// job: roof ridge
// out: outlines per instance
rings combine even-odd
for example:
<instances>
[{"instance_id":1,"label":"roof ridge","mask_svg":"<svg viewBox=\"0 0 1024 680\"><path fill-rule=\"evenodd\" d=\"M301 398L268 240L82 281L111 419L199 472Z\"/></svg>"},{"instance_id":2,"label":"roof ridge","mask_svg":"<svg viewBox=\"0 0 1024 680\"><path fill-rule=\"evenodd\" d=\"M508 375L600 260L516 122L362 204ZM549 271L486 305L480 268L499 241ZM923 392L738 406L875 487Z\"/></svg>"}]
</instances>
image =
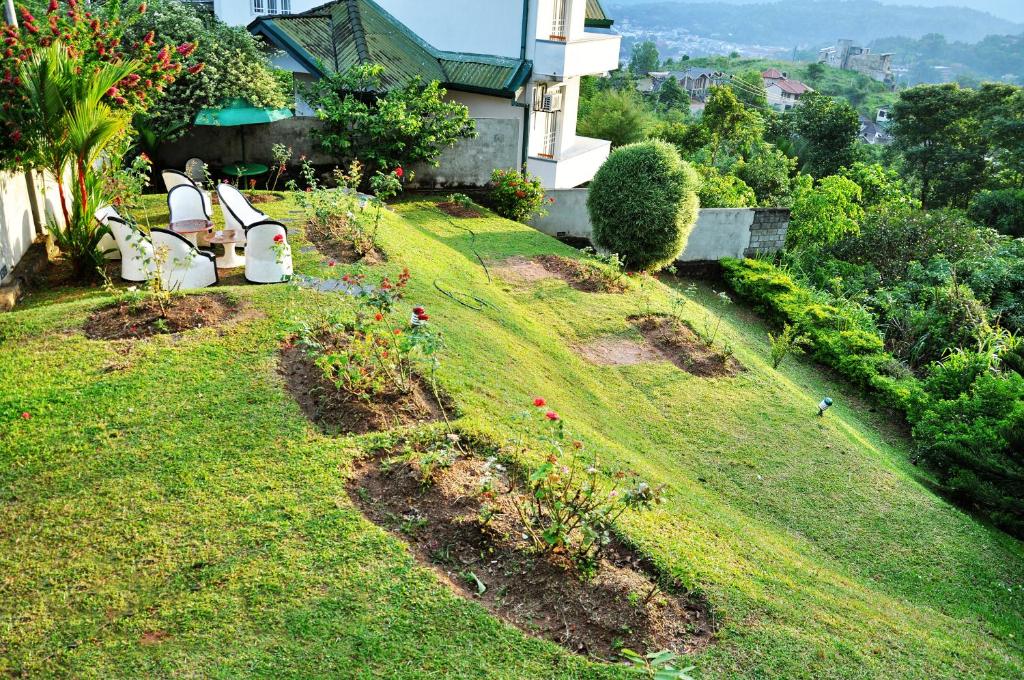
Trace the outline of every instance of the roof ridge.
<instances>
[{"instance_id":1,"label":"roof ridge","mask_svg":"<svg viewBox=\"0 0 1024 680\"><path fill-rule=\"evenodd\" d=\"M361 61L366 62L370 61L368 47L366 39L365 27L363 25L361 12L358 4L359 0L347 0L350 22L351 22L353 39L355 43L357 53ZM335 38L332 34L332 42Z\"/></svg>"}]
</instances>

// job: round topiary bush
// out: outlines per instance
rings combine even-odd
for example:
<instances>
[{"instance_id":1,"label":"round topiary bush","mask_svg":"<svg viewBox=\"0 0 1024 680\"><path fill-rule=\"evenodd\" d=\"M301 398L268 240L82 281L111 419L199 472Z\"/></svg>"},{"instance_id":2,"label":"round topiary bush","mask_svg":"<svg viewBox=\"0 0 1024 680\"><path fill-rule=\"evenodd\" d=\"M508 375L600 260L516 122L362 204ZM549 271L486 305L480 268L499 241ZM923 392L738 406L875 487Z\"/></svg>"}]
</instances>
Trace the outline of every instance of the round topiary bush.
<instances>
[{"instance_id":1,"label":"round topiary bush","mask_svg":"<svg viewBox=\"0 0 1024 680\"><path fill-rule=\"evenodd\" d=\"M653 140L620 147L612 153L591 182L587 204L592 225L594 243L600 248L619 255L628 269L642 271L659 269L674 261L684 248L697 218L699 203L696 190L699 186L699 177L690 165L682 160L674 147L666 142Z\"/></svg>"}]
</instances>

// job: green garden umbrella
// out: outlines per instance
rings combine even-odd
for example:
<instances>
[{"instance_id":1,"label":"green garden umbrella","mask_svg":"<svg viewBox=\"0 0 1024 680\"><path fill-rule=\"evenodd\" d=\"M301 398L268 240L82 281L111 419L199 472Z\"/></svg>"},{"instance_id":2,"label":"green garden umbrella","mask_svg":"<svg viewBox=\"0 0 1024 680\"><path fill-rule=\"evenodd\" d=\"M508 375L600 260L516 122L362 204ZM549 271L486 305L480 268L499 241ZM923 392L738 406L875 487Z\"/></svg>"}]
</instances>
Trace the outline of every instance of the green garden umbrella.
<instances>
[{"instance_id":1,"label":"green garden umbrella","mask_svg":"<svg viewBox=\"0 0 1024 680\"><path fill-rule=\"evenodd\" d=\"M219 108L204 108L196 115L195 125L228 127L236 126L241 128L240 132L242 147L242 163L245 163L245 126L249 125L270 123L292 117L293 113L288 108L270 108L256 107L241 99L232 99L225 105Z\"/></svg>"}]
</instances>

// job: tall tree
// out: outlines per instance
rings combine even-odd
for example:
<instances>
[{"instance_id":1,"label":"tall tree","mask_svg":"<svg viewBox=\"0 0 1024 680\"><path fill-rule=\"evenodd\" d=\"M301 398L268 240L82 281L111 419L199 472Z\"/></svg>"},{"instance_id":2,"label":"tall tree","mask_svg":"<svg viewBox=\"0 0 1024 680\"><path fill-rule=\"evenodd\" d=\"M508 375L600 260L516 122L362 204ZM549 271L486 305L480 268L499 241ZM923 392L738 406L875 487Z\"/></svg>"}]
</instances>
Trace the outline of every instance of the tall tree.
<instances>
[{"instance_id":1,"label":"tall tree","mask_svg":"<svg viewBox=\"0 0 1024 680\"><path fill-rule=\"evenodd\" d=\"M689 104L689 97L685 90L683 90L674 76L662 83L658 91L657 95L659 103L663 106L670 109L675 108L680 108Z\"/></svg>"},{"instance_id":2,"label":"tall tree","mask_svg":"<svg viewBox=\"0 0 1024 680\"><path fill-rule=\"evenodd\" d=\"M764 80L759 70L751 69L736 74L731 77L730 84L738 100L748 107L763 109L768 109L767 95Z\"/></svg>"},{"instance_id":3,"label":"tall tree","mask_svg":"<svg viewBox=\"0 0 1024 680\"><path fill-rule=\"evenodd\" d=\"M647 40L633 45L629 66L629 70L635 74L644 74L658 69L660 63L658 50L654 42Z\"/></svg>"},{"instance_id":4,"label":"tall tree","mask_svg":"<svg viewBox=\"0 0 1024 680\"><path fill-rule=\"evenodd\" d=\"M855 143L860 127L858 114L847 101L809 92L794 113L796 131L804 141L802 157L805 172L819 178L838 173L839 169L850 165L856 160Z\"/></svg>"},{"instance_id":5,"label":"tall tree","mask_svg":"<svg viewBox=\"0 0 1024 680\"><path fill-rule=\"evenodd\" d=\"M710 163L714 165L724 142L729 142L735 145L744 145L760 138L763 132L763 123L761 118L756 112L748 110L737 98L732 89L727 87L713 87L702 116L702 125L711 133L712 145Z\"/></svg>"},{"instance_id":6,"label":"tall tree","mask_svg":"<svg viewBox=\"0 0 1024 680\"><path fill-rule=\"evenodd\" d=\"M976 113L977 100L975 91L961 88L955 84L923 85L903 91L892 109L893 148L903 156L905 172L919 182L921 203L927 208L944 206L966 207L972 195L985 186L989 178L988 146Z\"/></svg>"},{"instance_id":7,"label":"tall tree","mask_svg":"<svg viewBox=\"0 0 1024 680\"><path fill-rule=\"evenodd\" d=\"M597 92L590 100L586 118L580 118L577 123L577 131L583 135L609 140L616 147L636 142L642 139L649 122L649 115L635 90L606 90Z\"/></svg>"}]
</instances>

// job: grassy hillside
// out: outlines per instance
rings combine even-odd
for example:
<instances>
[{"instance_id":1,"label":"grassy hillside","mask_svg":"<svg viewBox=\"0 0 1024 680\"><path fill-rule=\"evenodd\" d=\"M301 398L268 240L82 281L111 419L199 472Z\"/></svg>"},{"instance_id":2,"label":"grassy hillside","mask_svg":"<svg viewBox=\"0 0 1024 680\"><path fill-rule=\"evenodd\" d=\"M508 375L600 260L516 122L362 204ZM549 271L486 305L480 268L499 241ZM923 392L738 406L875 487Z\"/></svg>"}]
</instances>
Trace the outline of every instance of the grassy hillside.
<instances>
[{"instance_id":1,"label":"grassy hillside","mask_svg":"<svg viewBox=\"0 0 1024 680\"><path fill-rule=\"evenodd\" d=\"M816 80L811 78L806 70L809 63L759 58L733 58L722 56L694 58L682 63L687 66L716 68L732 74L750 70L763 71L773 67L788 74L790 78L800 80L826 95L846 98L860 112L873 120L878 108L890 105L896 101L897 94L888 90L885 85L855 72L825 66L823 75Z\"/></svg>"},{"instance_id":2,"label":"grassy hillside","mask_svg":"<svg viewBox=\"0 0 1024 680\"><path fill-rule=\"evenodd\" d=\"M233 325L115 344L86 339L79 328L91 310L110 301L103 289L63 289L36 295L0 319L0 671L90 677L162 676L559 678L640 677L626 668L594 664L500 623L477 605L453 595L430 570L418 566L401 541L364 519L343 488L353 460L380 444L380 437L328 437L309 424L276 375L277 342L297 324L351 303L340 295L278 285L222 287L256 312ZM699 326L707 313L724 315L722 335L748 370L734 378L699 379L664 363L599 368L584 361L572 348L600 336L633 336L625 318L642 310L668 310L674 291L666 287L617 295L582 293L555 279L518 284L486 278L473 249L489 262L516 255L575 251L526 227L491 216L460 222L477 233L455 228L427 201L401 204L381 228L389 271L411 268L410 301L426 304L447 341L439 377L461 413L460 429L500 434L533 395L543 395L585 440L670 489L669 501L651 515L626 519L621 529L664 568L707 597L721 625L717 642L693 660L702 678L1019 677L1024 673L1024 547L935 497L906 459L905 440L886 420L842 385L809 365L793 361L775 372L767 362L765 328L753 315L702 285L683 313ZM260 206L289 220L298 269L306 274L339 275L305 246L291 201ZM434 285L478 295L492 306L476 312L442 295ZM827 393L838 403L824 418L816 417L815 403ZM158 196L150 219L165 220Z\"/></svg>"}]
</instances>

